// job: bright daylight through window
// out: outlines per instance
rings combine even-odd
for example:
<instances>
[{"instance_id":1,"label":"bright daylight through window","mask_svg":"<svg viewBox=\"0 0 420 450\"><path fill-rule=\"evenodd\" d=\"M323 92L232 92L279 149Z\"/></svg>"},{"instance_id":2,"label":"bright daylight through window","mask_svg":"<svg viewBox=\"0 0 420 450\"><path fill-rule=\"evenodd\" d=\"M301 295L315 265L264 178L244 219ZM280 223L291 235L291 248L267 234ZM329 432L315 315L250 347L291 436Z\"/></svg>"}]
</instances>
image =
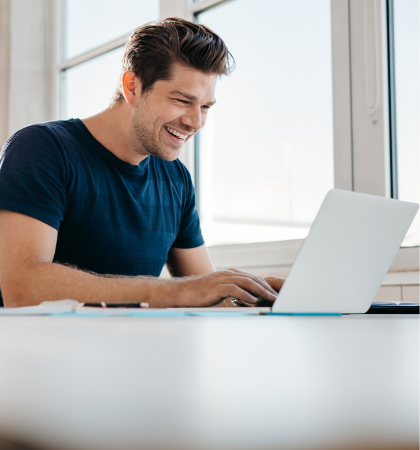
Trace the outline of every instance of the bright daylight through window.
<instances>
[{"instance_id":1,"label":"bright daylight through window","mask_svg":"<svg viewBox=\"0 0 420 450\"><path fill-rule=\"evenodd\" d=\"M211 28L223 38L236 61L236 68L232 75L219 80L216 92L217 103L209 113L207 123L196 141L196 174L190 158L187 166L195 178L198 206L206 245L236 244L304 238L327 191L334 187L333 110L331 12L331 0L239 0L222 2L196 15L195 19ZM62 0L62 27L61 118L86 117L103 110L108 104L117 84L124 39L137 26L159 18L168 4L161 0L126 0L123 7L130 14L121 14L121 3L116 0ZM394 22L397 181L398 199L419 202L419 0L393 0ZM402 245L418 246L420 242L420 215L416 217ZM185 1L185 11L199 3ZM185 147L183 155L190 155Z\"/></svg>"},{"instance_id":2,"label":"bright daylight through window","mask_svg":"<svg viewBox=\"0 0 420 450\"><path fill-rule=\"evenodd\" d=\"M114 0L63 0L62 5L63 29L63 41L62 56L65 61L130 33L139 25L159 18L159 0L124 0L124 8L129 14L121 13L121 2ZM94 114L104 109L108 104L117 85L123 51L123 47L116 49L77 65L62 72L61 118L83 118Z\"/></svg>"},{"instance_id":3,"label":"bright daylight through window","mask_svg":"<svg viewBox=\"0 0 420 450\"><path fill-rule=\"evenodd\" d=\"M123 48L119 48L69 69L64 73L66 88L66 101L62 103L63 117L66 118L87 117L95 114L102 110L108 105L117 85L123 52Z\"/></svg>"},{"instance_id":4,"label":"bright daylight through window","mask_svg":"<svg viewBox=\"0 0 420 450\"><path fill-rule=\"evenodd\" d=\"M396 105L397 145L398 189L398 199L420 203L419 169L419 120L419 89L420 77L419 68L420 64L419 51L419 0L395 0L394 5L394 21L395 75ZM417 215L404 241L402 246L420 246L420 214Z\"/></svg>"},{"instance_id":5,"label":"bright daylight through window","mask_svg":"<svg viewBox=\"0 0 420 450\"><path fill-rule=\"evenodd\" d=\"M304 238L327 191L333 187L333 129L332 106L331 15L329 0L301 0L289 1L267 0L242 0L224 4L199 15L199 22L209 26L224 39L235 59L237 66L231 77L220 80L216 91L217 105L210 111L208 121L201 133L199 152L200 167L198 193L203 234L208 245L244 243Z\"/></svg>"}]
</instances>

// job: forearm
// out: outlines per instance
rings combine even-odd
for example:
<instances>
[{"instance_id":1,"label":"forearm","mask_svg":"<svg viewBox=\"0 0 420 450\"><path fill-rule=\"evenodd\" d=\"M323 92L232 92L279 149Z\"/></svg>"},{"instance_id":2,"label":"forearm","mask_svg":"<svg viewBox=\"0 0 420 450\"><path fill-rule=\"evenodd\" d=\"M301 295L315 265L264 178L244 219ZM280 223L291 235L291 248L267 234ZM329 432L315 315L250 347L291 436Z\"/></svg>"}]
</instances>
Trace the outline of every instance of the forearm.
<instances>
[{"instance_id":1,"label":"forearm","mask_svg":"<svg viewBox=\"0 0 420 450\"><path fill-rule=\"evenodd\" d=\"M166 279L162 279L151 277L110 277L86 272L67 266L49 262L21 263L18 270L14 270L15 265L3 266L0 282L4 303L8 307L17 307L35 305L45 301L68 299L74 299L80 302L125 302L132 301L149 303L150 307L164 308L169 307L207 307L219 304L227 298L234 297L251 306L257 304L260 298L273 302L277 296L275 290L269 286L266 281L256 276L232 269L204 275Z\"/></svg>"},{"instance_id":2,"label":"forearm","mask_svg":"<svg viewBox=\"0 0 420 450\"><path fill-rule=\"evenodd\" d=\"M35 305L47 300L73 299L83 302L125 302L130 301L147 302L152 307L169 307L180 306L176 303L174 284L177 280L160 279L153 277L130 277L106 276L85 272L72 267L49 262L35 263L29 267L25 267L17 274L11 274L7 277L3 277L1 288L5 305L10 307Z\"/></svg>"}]
</instances>

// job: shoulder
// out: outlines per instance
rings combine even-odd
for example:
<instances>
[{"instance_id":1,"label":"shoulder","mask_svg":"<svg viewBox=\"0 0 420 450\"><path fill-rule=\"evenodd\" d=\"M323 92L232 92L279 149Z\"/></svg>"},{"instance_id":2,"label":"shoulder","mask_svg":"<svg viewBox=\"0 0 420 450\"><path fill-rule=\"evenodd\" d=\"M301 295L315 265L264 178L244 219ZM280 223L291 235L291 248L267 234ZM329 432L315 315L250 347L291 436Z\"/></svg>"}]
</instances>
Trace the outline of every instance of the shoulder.
<instances>
[{"instance_id":1,"label":"shoulder","mask_svg":"<svg viewBox=\"0 0 420 450\"><path fill-rule=\"evenodd\" d=\"M17 138L32 140L30 139L41 139L48 140L48 138L53 140L67 135L78 128L77 120L71 119L69 120L63 120L35 123L27 126L15 132L7 141L15 140Z\"/></svg>"},{"instance_id":2,"label":"shoulder","mask_svg":"<svg viewBox=\"0 0 420 450\"><path fill-rule=\"evenodd\" d=\"M60 137L66 133L66 129L62 124L67 121L55 121L51 122L47 122L31 124L19 130L9 137L2 150L6 150L11 147L15 147L19 148L23 146L28 149L37 150L41 150L46 147L53 148L58 148L62 147Z\"/></svg>"},{"instance_id":3,"label":"shoulder","mask_svg":"<svg viewBox=\"0 0 420 450\"><path fill-rule=\"evenodd\" d=\"M46 142L51 142L52 138L48 131L48 127L45 126L45 123L41 123L39 124L33 124L25 127L17 131L11 136L10 136L3 147L6 148L17 143L36 144Z\"/></svg>"},{"instance_id":4,"label":"shoulder","mask_svg":"<svg viewBox=\"0 0 420 450\"><path fill-rule=\"evenodd\" d=\"M21 129L14 133L6 142L2 150L2 159L13 153L16 155L21 153L25 153L25 158L30 158L31 154L44 156L51 159L62 162L66 158L66 154L69 147L69 142L77 131L77 124L74 119L63 121L54 121L32 124Z\"/></svg>"},{"instance_id":5,"label":"shoulder","mask_svg":"<svg viewBox=\"0 0 420 450\"><path fill-rule=\"evenodd\" d=\"M14 133L6 142L3 147L1 154L1 159L3 160L13 155L17 157L31 158L31 155L45 155L53 159L58 158L62 160L60 148L53 135L48 131L48 127L41 123L42 124L34 124L23 128Z\"/></svg>"}]
</instances>

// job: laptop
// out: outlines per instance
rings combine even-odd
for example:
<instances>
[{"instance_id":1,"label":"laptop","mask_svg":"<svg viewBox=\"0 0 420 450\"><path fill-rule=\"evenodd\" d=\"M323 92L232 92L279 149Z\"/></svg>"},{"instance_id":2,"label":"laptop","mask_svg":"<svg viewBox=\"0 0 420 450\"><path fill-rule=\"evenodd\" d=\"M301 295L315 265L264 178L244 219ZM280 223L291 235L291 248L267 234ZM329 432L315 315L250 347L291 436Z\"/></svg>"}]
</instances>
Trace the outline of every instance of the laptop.
<instances>
[{"instance_id":1,"label":"laptop","mask_svg":"<svg viewBox=\"0 0 420 450\"><path fill-rule=\"evenodd\" d=\"M287 278L272 307L175 308L177 311L200 312L238 312L242 310L252 314L276 313L281 314L340 314L365 313L370 307L383 281L418 210L418 204L344 190L334 189L328 192L313 223L309 233Z\"/></svg>"}]
</instances>

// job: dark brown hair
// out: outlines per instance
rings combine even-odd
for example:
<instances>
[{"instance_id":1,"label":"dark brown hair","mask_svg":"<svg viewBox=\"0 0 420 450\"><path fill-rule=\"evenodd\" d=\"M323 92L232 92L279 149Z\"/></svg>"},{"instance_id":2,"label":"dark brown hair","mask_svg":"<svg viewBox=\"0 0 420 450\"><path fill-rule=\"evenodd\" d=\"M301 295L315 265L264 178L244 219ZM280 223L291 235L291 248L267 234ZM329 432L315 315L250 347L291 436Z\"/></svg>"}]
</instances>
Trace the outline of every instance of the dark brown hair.
<instances>
[{"instance_id":1,"label":"dark brown hair","mask_svg":"<svg viewBox=\"0 0 420 450\"><path fill-rule=\"evenodd\" d=\"M204 25L190 22L181 18L173 17L159 21L148 23L134 30L125 46L119 82L114 97L114 101L119 101L123 99L122 76L126 71L134 71L142 83L142 92L146 92L151 89L154 83L159 80L168 80L171 76L171 70L175 62L182 65L200 70L205 73L221 75L229 75L234 68L235 63L233 57L220 37Z\"/></svg>"}]
</instances>

